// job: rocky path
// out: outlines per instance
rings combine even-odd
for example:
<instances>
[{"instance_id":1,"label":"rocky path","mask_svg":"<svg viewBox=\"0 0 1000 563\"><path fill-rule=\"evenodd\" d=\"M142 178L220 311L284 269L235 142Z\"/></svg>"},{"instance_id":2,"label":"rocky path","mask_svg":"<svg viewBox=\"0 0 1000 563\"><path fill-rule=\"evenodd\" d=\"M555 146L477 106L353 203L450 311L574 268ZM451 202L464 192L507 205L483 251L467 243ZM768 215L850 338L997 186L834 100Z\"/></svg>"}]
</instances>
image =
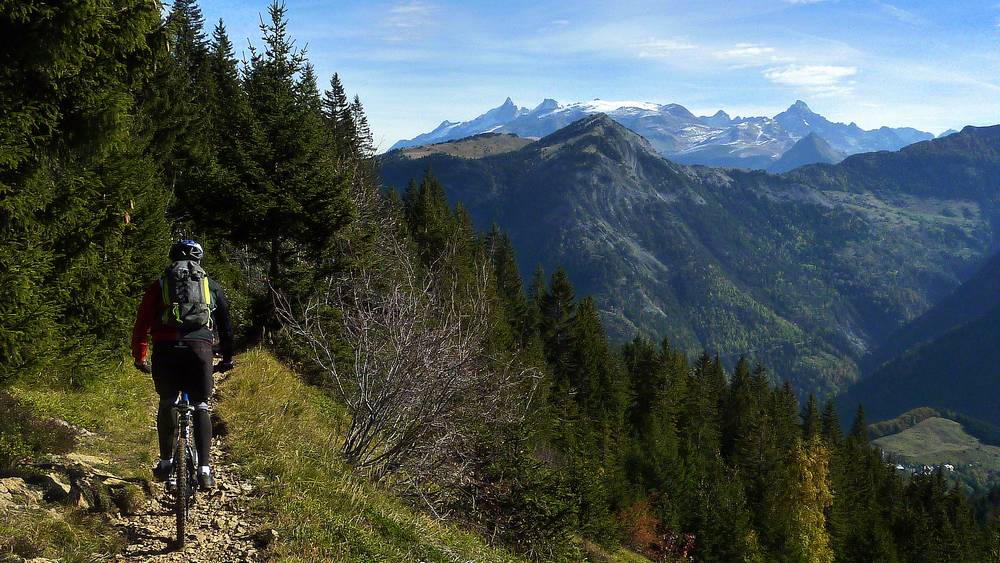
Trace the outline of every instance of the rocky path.
<instances>
[{"instance_id":1,"label":"rocky path","mask_svg":"<svg viewBox=\"0 0 1000 563\"><path fill-rule=\"evenodd\" d=\"M261 561L265 559L259 551L276 537L272 530L262 530L248 508L249 501L257 490L255 484L240 477L236 470L239 466L229 460L224 445L224 437L216 436L213 440L213 467L217 487L209 493L200 492L189 516L187 536L183 551L173 548L176 530L171 498L165 494L163 484L153 484L153 493L147 501L130 515L114 515L111 523L121 530L129 545L113 560L118 561L190 561L223 562Z\"/></svg>"}]
</instances>

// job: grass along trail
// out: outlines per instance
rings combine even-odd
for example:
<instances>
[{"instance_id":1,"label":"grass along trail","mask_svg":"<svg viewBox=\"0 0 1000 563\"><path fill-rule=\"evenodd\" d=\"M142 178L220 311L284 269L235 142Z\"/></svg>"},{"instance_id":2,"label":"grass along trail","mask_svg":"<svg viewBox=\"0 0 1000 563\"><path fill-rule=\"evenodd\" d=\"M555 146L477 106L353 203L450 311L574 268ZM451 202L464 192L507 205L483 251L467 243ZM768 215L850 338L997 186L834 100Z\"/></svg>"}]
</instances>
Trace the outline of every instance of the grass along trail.
<instances>
[{"instance_id":1,"label":"grass along trail","mask_svg":"<svg viewBox=\"0 0 1000 563\"><path fill-rule=\"evenodd\" d=\"M113 561L210 561L215 562L260 561L265 560L259 550L275 538L272 531L260 531L258 519L254 518L249 508L250 500L258 490L258 485L240 476L237 465L230 460L225 445L225 426L218 423L213 412L215 430L212 444L213 470L216 480L216 488L209 492L199 492L189 515L187 536L184 549L175 550L176 525L171 498L166 495L163 484L154 483L152 495L131 515L120 514L112 516L111 524L121 532L127 544ZM224 386L225 374L220 374L215 396L212 400L214 411L217 404L219 387Z\"/></svg>"}]
</instances>

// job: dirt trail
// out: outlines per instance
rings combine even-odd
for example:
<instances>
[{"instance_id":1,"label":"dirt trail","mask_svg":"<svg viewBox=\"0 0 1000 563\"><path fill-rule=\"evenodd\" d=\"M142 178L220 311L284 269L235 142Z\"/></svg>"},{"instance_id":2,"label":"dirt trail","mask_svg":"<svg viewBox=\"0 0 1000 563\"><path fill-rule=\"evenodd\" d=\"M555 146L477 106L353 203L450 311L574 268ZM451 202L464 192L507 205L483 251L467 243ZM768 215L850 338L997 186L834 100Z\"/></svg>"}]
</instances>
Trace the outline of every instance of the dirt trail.
<instances>
[{"instance_id":1,"label":"dirt trail","mask_svg":"<svg viewBox=\"0 0 1000 563\"><path fill-rule=\"evenodd\" d=\"M152 495L134 515L113 515L112 522L123 534L129 544L113 561L198 561L213 562L264 561L260 548L274 538L268 536L274 532L261 530L259 523L251 514L248 507L249 501L257 491L256 484L241 478L235 470L239 467L228 459L224 436L214 436L212 450L216 488L209 493L199 492L189 518L186 544L183 550L174 550L175 522L170 499L166 496L162 484L154 484Z\"/></svg>"}]
</instances>

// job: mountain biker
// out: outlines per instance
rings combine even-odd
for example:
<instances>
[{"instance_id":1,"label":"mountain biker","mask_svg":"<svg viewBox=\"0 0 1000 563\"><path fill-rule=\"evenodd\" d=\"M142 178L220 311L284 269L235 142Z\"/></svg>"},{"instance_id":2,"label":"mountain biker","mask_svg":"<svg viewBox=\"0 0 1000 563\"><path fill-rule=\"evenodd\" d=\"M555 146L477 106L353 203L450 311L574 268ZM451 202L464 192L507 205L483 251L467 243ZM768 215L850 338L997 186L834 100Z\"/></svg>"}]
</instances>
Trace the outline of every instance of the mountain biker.
<instances>
[{"instance_id":1,"label":"mountain biker","mask_svg":"<svg viewBox=\"0 0 1000 563\"><path fill-rule=\"evenodd\" d=\"M131 345L135 368L151 375L160 401L156 418L159 446L159 460L152 473L158 481L166 481L172 469L172 443L174 428L173 406L180 392L186 392L194 409L194 433L199 462L198 483L204 491L216 485L211 470L210 452L212 429L208 401L213 389L213 326L218 332L222 361L214 370L224 372L233 368L233 334L226 297L221 287L201 269L200 263L204 255L201 245L192 240L179 240L171 247L169 255L172 265L161 278L153 281L146 289L137 313ZM151 333L153 342L152 365L147 359L148 337Z\"/></svg>"}]
</instances>

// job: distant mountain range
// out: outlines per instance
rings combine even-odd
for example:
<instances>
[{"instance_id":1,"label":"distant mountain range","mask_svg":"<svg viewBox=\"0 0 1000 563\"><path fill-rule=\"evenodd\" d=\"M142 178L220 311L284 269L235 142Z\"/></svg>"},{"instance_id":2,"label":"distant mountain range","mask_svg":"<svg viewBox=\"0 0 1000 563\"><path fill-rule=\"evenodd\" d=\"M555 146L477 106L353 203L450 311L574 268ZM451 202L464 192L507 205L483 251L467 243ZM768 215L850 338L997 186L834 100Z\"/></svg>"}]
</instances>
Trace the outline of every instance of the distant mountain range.
<instances>
[{"instance_id":1,"label":"distant mountain range","mask_svg":"<svg viewBox=\"0 0 1000 563\"><path fill-rule=\"evenodd\" d=\"M386 184L401 187L430 168L442 182L452 202L461 202L480 229L495 223L510 233L526 276L539 264L548 271L564 265L581 294L594 295L611 336L622 341L640 332L656 337L669 336L676 345L693 352L706 348L732 362L741 354L756 355L803 391L828 392L845 387L860 376L863 359L905 323L926 312L972 274L982 258L996 249L994 234L1000 226L1000 127L968 128L944 138L916 143L899 151L858 154L836 164L811 164L784 174L687 166L664 159L655 145L608 116L599 114L586 117L521 148L504 135L496 135L498 148L483 149L487 136L455 148L444 145L390 152L382 157L381 173ZM823 140L806 133L802 151L840 158Z\"/></svg>"},{"instance_id":2,"label":"distant mountain range","mask_svg":"<svg viewBox=\"0 0 1000 563\"><path fill-rule=\"evenodd\" d=\"M813 112L803 101L797 101L786 110L772 117L731 117L721 110L711 116L696 116L679 104L660 105L646 102L616 102L599 100L564 104L548 98L532 109L518 107L508 97L503 104L469 121L457 122L444 121L432 131L395 143L390 150L444 142L484 133L512 133L521 137L538 138L548 135L586 116L603 113L647 139L659 154L679 163L751 169L769 169L799 141L810 136L817 136L830 146L833 154L847 155L882 150L895 150L915 142L932 139L935 135L912 128L880 128L876 130L863 130L855 124L834 123ZM795 161L806 163L799 154ZM829 162L828 158L808 162ZM787 171L787 163L779 166Z\"/></svg>"}]
</instances>

